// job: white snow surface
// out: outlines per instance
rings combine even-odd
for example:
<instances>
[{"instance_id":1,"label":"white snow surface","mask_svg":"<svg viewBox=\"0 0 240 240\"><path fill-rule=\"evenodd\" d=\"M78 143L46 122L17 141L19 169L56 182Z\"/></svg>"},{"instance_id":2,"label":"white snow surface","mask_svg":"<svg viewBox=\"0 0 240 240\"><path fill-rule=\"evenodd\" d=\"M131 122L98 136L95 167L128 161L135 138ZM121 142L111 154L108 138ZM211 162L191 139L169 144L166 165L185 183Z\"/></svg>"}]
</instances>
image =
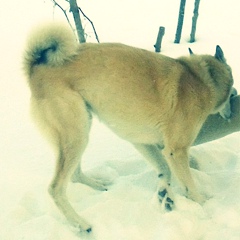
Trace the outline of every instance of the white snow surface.
<instances>
[{"instance_id":1,"label":"white snow surface","mask_svg":"<svg viewBox=\"0 0 240 240\"><path fill-rule=\"evenodd\" d=\"M79 214L92 224L93 233L85 235L77 232L69 226L65 218L59 212L47 192L48 185L54 173L55 157L51 148L35 127L29 115L29 105L30 93L22 69L22 55L26 38L29 31L39 23L56 19L65 21L63 14L56 9L54 15L51 0L28 0L2 1L0 11L1 42L0 47L1 58L0 73L0 127L0 240L75 240L79 239L116 240L240 240L240 133L235 133L218 140L191 148L191 154L198 162L201 169L192 172L200 192L211 196L202 206L184 197L179 190L177 184L173 185L176 198L176 210L166 213L162 212L156 199L157 177L153 169L130 144L120 139L98 121L94 120L88 147L83 157L83 170L92 177L113 181L107 192L96 191L81 184L69 183L68 194L70 201ZM178 15L179 1L173 0L131 0L80 0L79 4L95 25L101 42L119 42L153 51L159 25L166 26L166 31L162 45L162 54L174 57L188 54L187 47L191 47L196 54L214 53L217 43L221 46L229 63L232 67L235 80L235 87L240 91L240 50L239 46L240 32L239 28L240 16L240 0L217 1L201 1L197 30L197 42L193 44L188 43L194 0L187 1L181 44L173 44ZM95 41L90 25L85 23L89 36L88 41Z\"/></svg>"}]
</instances>

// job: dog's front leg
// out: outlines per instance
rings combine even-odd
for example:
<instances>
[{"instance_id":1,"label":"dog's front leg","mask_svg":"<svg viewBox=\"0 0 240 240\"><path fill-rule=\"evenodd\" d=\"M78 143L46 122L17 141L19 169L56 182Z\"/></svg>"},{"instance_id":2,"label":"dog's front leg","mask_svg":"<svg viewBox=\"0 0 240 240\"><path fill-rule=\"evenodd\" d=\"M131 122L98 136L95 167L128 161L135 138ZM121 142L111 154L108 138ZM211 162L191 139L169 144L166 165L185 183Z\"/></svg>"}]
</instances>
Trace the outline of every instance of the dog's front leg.
<instances>
[{"instance_id":1,"label":"dog's front leg","mask_svg":"<svg viewBox=\"0 0 240 240\"><path fill-rule=\"evenodd\" d=\"M171 176L168 165L163 156L161 153L162 148L160 148L156 145L138 144L134 144L135 148L153 165L157 172L159 181L158 184L158 197L159 201L166 210L172 210L172 209L174 205L174 200L170 185L171 177Z\"/></svg>"},{"instance_id":2,"label":"dog's front leg","mask_svg":"<svg viewBox=\"0 0 240 240\"><path fill-rule=\"evenodd\" d=\"M166 147L163 151L163 153L168 162L170 168L172 173L175 175L186 192L187 197L201 204L204 202L204 198L199 194L196 187L190 171L188 156L188 148L185 148L187 147L171 149Z\"/></svg>"}]
</instances>

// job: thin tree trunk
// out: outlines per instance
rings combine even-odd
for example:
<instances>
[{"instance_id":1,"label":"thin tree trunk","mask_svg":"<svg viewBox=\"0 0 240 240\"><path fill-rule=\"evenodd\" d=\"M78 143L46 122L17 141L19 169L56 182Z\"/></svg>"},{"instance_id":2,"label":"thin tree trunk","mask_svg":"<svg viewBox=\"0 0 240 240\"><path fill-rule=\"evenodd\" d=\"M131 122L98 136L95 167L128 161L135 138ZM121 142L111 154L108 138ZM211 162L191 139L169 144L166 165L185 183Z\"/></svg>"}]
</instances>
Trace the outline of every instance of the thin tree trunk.
<instances>
[{"instance_id":1,"label":"thin tree trunk","mask_svg":"<svg viewBox=\"0 0 240 240\"><path fill-rule=\"evenodd\" d=\"M196 42L195 41L195 36L196 30L197 20L199 15L198 11L200 2L200 0L195 0L194 9L192 20L192 27L190 37L190 43Z\"/></svg>"},{"instance_id":2,"label":"thin tree trunk","mask_svg":"<svg viewBox=\"0 0 240 240\"><path fill-rule=\"evenodd\" d=\"M159 52L161 51L161 47L162 39L165 33L165 27L160 26L159 29L159 30L156 43L154 46L155 50L155 52Z\"/></svg>"},{"instance_id":3,"label":"thin tree trunk","mask_svg":"<svg viewBox=\"0 0 240 240\"><path fill-rule=\"evenodd\" d=\"M175 43L180 43L181 36L183 23L184 19L184 15L185 9L186 0L181 0L180 5L179 11L178 22L175 38L174 44Z\"/></svg>"},{"instance_id":4,"label":"thin tree trunk","mask_svg":"<svg viewBox=\"0 0 240 240\"><path fill-rule=\"evenodd\" d=\"M77 3L76 4L76 0L70 0L70 11L72 12L74 20L76 27L78 38L80 43L84 43L86 42L84 30L82 26L80 15Z\"/></svg>"}]
</instances>

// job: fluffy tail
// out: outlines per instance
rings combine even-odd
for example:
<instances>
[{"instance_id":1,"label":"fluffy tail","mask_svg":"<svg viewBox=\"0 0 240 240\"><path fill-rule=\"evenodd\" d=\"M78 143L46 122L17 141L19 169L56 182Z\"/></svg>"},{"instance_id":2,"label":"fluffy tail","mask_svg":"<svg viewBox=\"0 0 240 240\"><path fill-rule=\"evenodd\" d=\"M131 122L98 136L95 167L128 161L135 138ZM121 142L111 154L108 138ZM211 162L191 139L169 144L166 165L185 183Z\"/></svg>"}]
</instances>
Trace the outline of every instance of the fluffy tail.
<instances>
[{"instance_id":1,"label":"fluffy tail","mask_svg":"<svg viewBox=\"0 0 240 240\"><path fill-rule=\"evenodd\" d=\"M66 60L70 60L73 56L77 54L78 44L71 29L63 24L50 23L52 24L45 25L37 28L30 34L27 44L26 50L24 56L24 69L28 77L30 77L32 70L33 66L41 64L46 64L50 66L55 66L62 65Z\"/></svg>"}]
</instances>

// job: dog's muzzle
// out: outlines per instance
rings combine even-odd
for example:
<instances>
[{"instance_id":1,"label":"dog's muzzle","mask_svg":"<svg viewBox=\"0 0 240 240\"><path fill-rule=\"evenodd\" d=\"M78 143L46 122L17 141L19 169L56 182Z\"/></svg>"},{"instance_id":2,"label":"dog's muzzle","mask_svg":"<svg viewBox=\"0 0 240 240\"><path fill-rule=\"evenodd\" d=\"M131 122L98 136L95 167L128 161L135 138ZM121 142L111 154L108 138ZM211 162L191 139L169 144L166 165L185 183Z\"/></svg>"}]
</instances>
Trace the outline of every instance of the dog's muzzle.
<instances>
[{"instance_id":1,"label":"dog's muzzle","mask_svg":"<svg viewBox=\"0 0 240 240\"><path fill-rule=\"evenodd\" d=\"M237 91L236 89L232 87L229 97L229 98L223 107L219 112L219 113L225 120L229 120L230 119L232 114L231 109L231 98L232 98L237 95Z\"/></svg>"}]
</instances>

